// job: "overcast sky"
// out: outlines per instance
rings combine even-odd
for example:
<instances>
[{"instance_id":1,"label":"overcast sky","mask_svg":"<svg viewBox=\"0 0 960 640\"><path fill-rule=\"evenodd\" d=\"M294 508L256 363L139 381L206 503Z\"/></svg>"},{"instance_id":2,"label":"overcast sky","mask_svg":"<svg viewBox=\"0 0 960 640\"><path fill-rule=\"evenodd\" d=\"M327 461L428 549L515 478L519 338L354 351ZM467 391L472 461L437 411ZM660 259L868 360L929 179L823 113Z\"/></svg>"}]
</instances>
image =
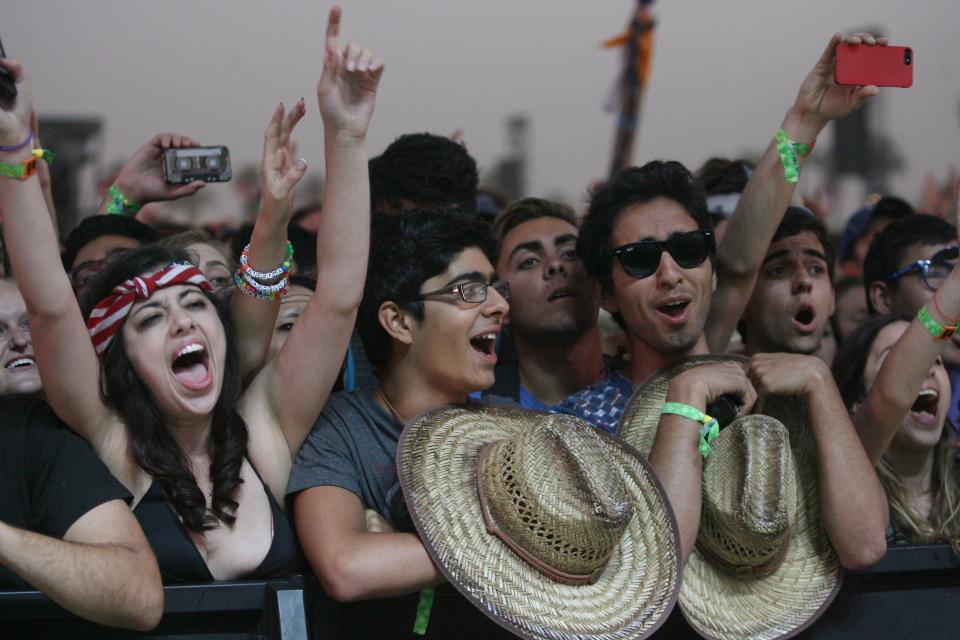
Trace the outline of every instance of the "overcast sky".
<instances>
[{"instance_id":1,"label":"overcast sky","mask_svg":"<svg viewBox=\"0 0 960 640\"><path fill-rule=\"evenodd\" d=\"M5 0L0 34L9 56L22 58L34 82L36 105L41 114L99 116L105 120L104 160L123 158L156 131L186 132L208 144L228 144L236 166L258 161L263 128L276 102L308 97L308 114L295 136L312 170L322 170L321 126L313 89L320 69L327 2L218 2L193 0L135 1ZM376 154L401 133L425 130L445 134L462 128L468 149L486 169L506 150L504 123L511 114L525 113L532 121L529 193L535 195L556 194L578 204L588 183L604 176L609 159L614 117L602 109L621 64L618 53L599 48L599 42L622 31L635 4L630 0L575 2L564 0L422 0L415 2L345 0L343 36L361 41L386 58L387 65L370 134L370 152ZM754 153L772 137L802 80L834 31L878 24L895 43L914 47L916 64L913 89L886 89L879 120L909 161L908 171L894 178L894 189L909 199L920 199L923 175L932 171L941 177L960 154L960 70L956 26L960 21L960 4L943 0L880 3L873 0L730 0L723 2L660 0L654 5L658 21L653 68L643 114L637 161L673 157L694 168L709 156ZM233 204L225 198L213 206L214 217ZM814 153L827 153L828 140Z\"/></svg>"}]
</instances>

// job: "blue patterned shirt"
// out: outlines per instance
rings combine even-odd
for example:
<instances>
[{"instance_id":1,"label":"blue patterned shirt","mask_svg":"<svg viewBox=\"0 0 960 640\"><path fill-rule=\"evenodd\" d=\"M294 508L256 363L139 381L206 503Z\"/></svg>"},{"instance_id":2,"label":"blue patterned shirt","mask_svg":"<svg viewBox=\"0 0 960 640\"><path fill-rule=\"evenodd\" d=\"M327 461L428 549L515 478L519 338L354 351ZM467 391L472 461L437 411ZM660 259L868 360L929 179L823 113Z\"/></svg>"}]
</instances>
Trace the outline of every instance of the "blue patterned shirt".
<instances>
[{"instance_id":1,"label":"blue patterned shirt","mask_svg":"<svg viewBox=\"0 0 960 640\"><path fill-rule=\"evenodd\" d=\"M617 370L608 370L607 375L599 381L572 394L551 409L555 413L562 413L577 416L593 426L604 430L610 433L614 433L622 415L635 389L635 385Z\"/></svg>"}]
</instances>

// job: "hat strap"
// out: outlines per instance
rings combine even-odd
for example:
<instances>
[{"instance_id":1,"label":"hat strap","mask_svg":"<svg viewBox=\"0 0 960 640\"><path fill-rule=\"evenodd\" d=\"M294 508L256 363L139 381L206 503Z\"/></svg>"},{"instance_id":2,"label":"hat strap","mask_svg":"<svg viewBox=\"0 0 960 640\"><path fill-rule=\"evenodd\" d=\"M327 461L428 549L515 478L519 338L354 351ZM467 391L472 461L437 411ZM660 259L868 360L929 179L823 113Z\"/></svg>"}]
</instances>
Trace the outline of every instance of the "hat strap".
<instances>
[{"instance_id":1,"label":"hat strap","mask_svg":"<svg viewBox=\"0 0 960 640\"><path fill-rule=\"evenodd\" d=\"M786 555L792 535L792 530L786 536L777 553L768 561L760 565L753 565L733 564L713 552L709 545L703 543L699 536L696 542L696 548L713 563L725 570L738 574L745 574L759 576L766 576L775 571L782 563Z\"/></svg>"},{"instance_id":2,"label":"hat strap","mask_svg":"<svg viewBox=\"0 0 960 640\"><path fill-rule=\"evenodd\" d=\"M483 447L479 453L477 461L477 490L480 506L487 532L498 538L526 562L555 581L571 585L593 584L600 577L610 555L603 559L598 568L589 574L571 574L563 572L547 564L540 559L531 554L522 546L516 542L504 531L498 527L489 510L488 502L485 496L482 479L482 471L488 453L493 443L489 443Z\"/></svg>"}]
</instances>

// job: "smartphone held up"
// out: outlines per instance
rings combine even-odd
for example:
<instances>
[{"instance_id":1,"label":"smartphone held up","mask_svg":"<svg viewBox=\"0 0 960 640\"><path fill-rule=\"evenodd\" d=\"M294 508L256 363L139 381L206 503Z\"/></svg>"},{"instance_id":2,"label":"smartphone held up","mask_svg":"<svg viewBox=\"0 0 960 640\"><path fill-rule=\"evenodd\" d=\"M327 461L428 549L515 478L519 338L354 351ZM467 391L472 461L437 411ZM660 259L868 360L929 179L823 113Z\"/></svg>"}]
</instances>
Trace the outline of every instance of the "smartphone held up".
<instances>
[{"instance_id":1,"label":"smartphone held up","mask_svg":"<svg viewBox=\"0 0 960 640\"><path fill-rule=\"evenodd\" d=\"M912 86L913 80L914 56L912 48L900 46L871 46L863 44L854 44L842 43L836 47L835 80L837 84L860 86L869 85L906 88Z\"/></svg>"}]
</instances>

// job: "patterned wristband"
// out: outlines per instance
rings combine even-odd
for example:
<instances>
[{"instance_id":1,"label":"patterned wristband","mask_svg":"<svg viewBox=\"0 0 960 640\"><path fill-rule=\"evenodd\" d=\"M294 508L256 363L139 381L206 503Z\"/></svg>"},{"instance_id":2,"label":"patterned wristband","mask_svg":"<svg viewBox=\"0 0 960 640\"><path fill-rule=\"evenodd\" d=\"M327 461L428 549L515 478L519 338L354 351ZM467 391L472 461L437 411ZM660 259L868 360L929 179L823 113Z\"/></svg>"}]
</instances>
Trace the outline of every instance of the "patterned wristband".
<instances>
[{"instance_id":1,"label":"patterned wristband","mask_svg":"<svg viewBox=\"0 0 960 640\"><path fill-rule=\"evenodd\" d=\"M131 201L124 195L116 185L111 185L108 190L108 198L106 210L109 215L136 215L141 208L141 205Z\"/></svg>"},{"instance_id":2,"label":"patterned wristband","mask_svg":"<svg viewBox=\"0 0 960 640\"><path fill-rule=\"evenodd\" d=\"M241 269L247 277L257 280L270 280L285 275L290 269L291 265L291 261L294 255L294 249L292 243L288 239L286 256L280 266L274 270L269 272L259 272L253 269L249 264L249 256L250 244L246 245L241 254L240 261Z\"/></svg>"},{"instance_id":3,"label":"patterned wristband","mask_svg":"<svg viewBox=\"0 0 960 640\"><path fill-rule=\"evenodd\" d=\"M701 423L699 450L703 458L707 458L712 451L711 443L716 439L719 433L719 425L715 419L696 408L687 404L672 402L665 402L662 408L661 414L667 414L678 415L700 423Z\"/></svg>"},{"instance_id":4,"label":"patterned wristband","mask_svg":"<svg viewBox=\"0 0 960 640\"><path fill-rule=\"evenodd\" d=\"M924 328L937 340L945 340L951 337L957 330L958 326L947 326L939 324L930 314L925 305L920 310L917 317Z\"/></svg>"}]
</instances>

